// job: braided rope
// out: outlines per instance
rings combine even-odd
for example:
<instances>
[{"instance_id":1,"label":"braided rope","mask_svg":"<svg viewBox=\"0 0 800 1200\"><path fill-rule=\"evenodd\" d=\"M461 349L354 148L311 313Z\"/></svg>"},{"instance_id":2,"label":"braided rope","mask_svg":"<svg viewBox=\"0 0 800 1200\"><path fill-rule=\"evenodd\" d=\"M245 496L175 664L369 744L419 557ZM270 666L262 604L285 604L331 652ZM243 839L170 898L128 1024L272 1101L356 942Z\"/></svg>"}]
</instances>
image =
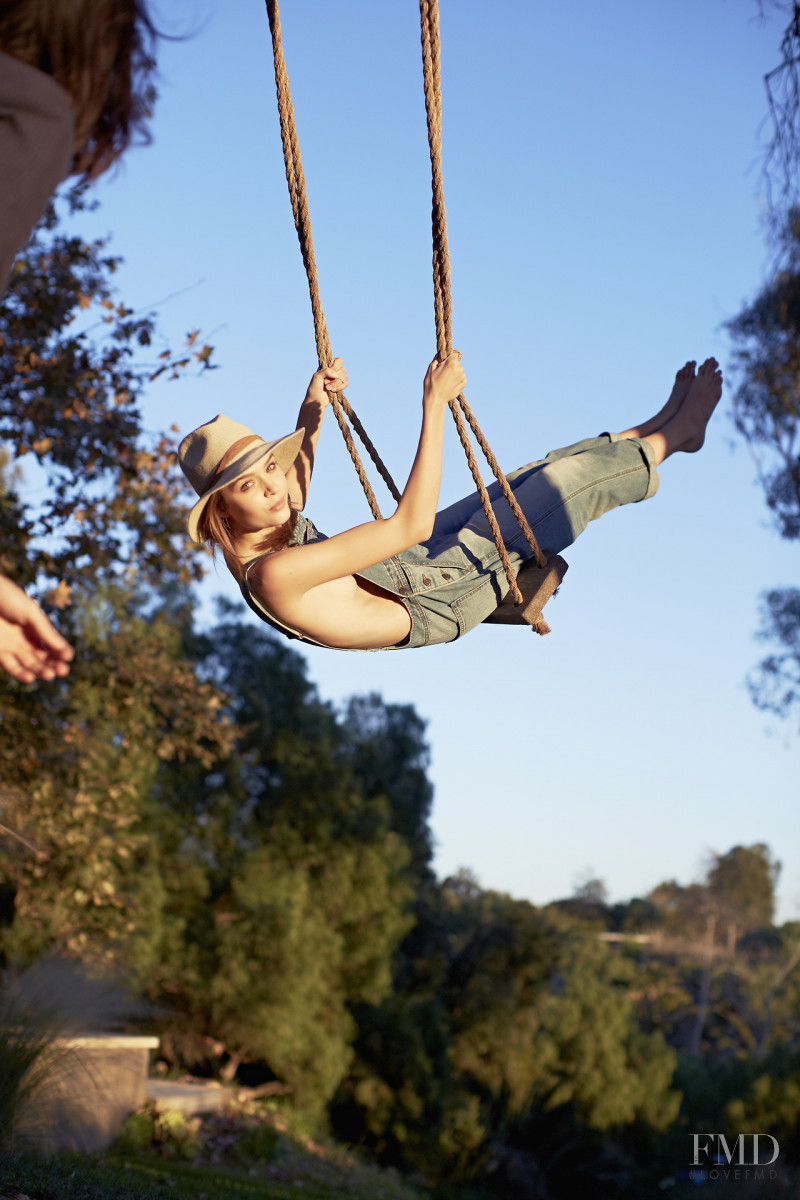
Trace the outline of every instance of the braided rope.
<instances>
[{"instance_id":1,"label":"braided rope","mask_svg":"<svg viewBox=\"0 0 800 1200\"><path fill-rule=\"evenodd\" d=\"M442 358L452 351L452 313L449 252L448 248L441 159L442 128L441 67L438 0L420 0L421 36L426 110L432 181L432 217L434 300L438 355ZM522 598L507 551L472 449L461 413L463 413L531 549L538 567L545 566L546 559L464 395L460 393L456 402L450 403L457 430L516 604L521 604Z\"/></svg>"},{"instance_id":2,"label":"braided rope","mask_svg":"<svg viewBox=\"0 0 800 1200\"><path fill-rule=\"evenodd\" d=\"M275 79L285 168L293 214L309 286L318 359L321 367L332 363L332 351L319 291L306 189L287 70L283 53L279 10L277 0L265 0L272 39ZM329 393L334 413L374 518L381 519L381 513L347 423L349 419L393 497L399 503L400 494L391 476L349 402L344 394Z\"/></svg>"},{"instance_id":3,"label":"braided rope","mask_svg":"<svg viewBox=\"0 0 800 1200\"><path fill-rule=\"evenodd\" d=\"M425 95L432 174L432 213L434 300L438 356L443 359L452 349L452 313L449 252L447 240L441 161L441 133L442 115L438 0L420 0ZM265 0L272 40L275 78L284 161L293 215L309 286L319 366L331 365L333 355L320 297L303 169L286 66L282 46L278 0ZM471 428L532 551L536 564L543 567L545 558L463 393L449 404L465 454L516 605L522 603L522 596L470 442L464 418ZM400 493L344 393L330 393L332 407L374 518L382 516L345 418L349 419L396 502L400 501Z\"/></svg>"}]
</instances>

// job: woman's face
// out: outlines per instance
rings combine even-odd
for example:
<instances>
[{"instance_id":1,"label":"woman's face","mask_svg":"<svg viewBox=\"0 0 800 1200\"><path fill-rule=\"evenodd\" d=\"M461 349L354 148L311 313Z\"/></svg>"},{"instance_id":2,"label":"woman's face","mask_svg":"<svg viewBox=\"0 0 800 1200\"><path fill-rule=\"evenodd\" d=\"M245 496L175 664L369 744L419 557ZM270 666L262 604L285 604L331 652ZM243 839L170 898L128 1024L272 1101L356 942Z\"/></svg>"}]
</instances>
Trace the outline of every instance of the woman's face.
<instances>
[{"instance_id":1,"label":"woman's face","mask_svg":"<svg viewBox=\"0 0 800 1200\"><path fill-rule=\"evenodd\" d=\"M222 490L222 500L219 511L228 520L232 530L239 534L252 533L278 528L287 521L291 513L286 475L270 455L256 463L253 468Z\"/></svg>"}]
</instances>

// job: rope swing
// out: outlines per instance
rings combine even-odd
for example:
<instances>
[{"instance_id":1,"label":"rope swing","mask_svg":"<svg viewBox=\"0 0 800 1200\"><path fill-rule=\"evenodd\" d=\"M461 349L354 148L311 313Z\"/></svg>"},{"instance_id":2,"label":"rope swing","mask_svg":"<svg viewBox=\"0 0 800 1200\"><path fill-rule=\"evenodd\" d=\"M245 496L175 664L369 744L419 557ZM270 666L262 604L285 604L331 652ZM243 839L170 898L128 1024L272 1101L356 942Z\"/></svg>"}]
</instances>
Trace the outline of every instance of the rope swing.
<instances>
[{"instance_id":1,"label":"rope swing","mask_svg":"<svg viewBox=\"0 0 800 1200\"><path fill-rule=\"evenodd\" d=\"M562 579L568 565L558 556L548 563L463 393L449 405L509 586L509 594L487 621L501 623L530 624L540 635L550 631L541 610ZM442 117L438 0L420 0L421 35L426 113L431 164L434 303L438 358L443 359L452 351L452 310L449 261L441 163ZM278 0L265 0L272 39L275 76L283 152L292 209L309 286L319 366L329 366L333 358L318 285L306 191L288 77L282 46ZM344 393L330 393L332 407L374 518L382 516L348 425L348 419L397 503L401 495ZM519 569L519 580L509 556L469 439L468 423L532 552L532 558Z\"/></svg>"},{"instance_id":2,"label":"rope swing","mask_svg":"<svg viewBox=\"0 0 800 1200\"><path fill-rule=\"evenodd\" d=\"M282 143L287 180L294 219L308 281L314 323L317 354L320 367L329 366L333 360L328 332L320 297L303 169L286 66L282 46L279 10L277 0L265 0L272 39L275 76ZM348 426L349 419L396 502L400 502L400 493L344 393L330 392L330 399L335 415L374 518L381 519L381 513Z\"/></svg>"}]
</instances>

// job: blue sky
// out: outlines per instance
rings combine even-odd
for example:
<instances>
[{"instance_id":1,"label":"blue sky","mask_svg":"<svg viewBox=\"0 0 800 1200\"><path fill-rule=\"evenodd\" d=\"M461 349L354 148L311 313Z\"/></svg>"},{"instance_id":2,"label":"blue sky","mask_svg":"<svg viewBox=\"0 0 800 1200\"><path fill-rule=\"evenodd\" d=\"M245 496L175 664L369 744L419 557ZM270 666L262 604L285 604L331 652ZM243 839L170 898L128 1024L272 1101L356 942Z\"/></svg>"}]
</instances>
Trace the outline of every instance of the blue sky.
<instances>
[{"instance_id":1,"label":"blue sky","mask_svg":"<svg viewBox=\"0 0 800 1200\"><path fill-rule=\"evenodd\" d=\"M529 0L442 0L445 183L452 268L455 343L464 353L469 398L502 465L509 470L555 447L608 428L621 429L659 409L679 365L714 353L726 368L731 351L723 326L766 278L759 130L766 108L762 76L776 61L781 21L758 22L756 0L571 1L560 5ZM608 515L567 552L570 575L548 612L554 633L542 640L523 629L481 628L459 643L412 652L364 656L308 649L309 673L326 699L377 690L387 702L413 703L429 723L438 872L471 867L483 885L540 903L569 894L587 874L603 877L614 900L642 894L666 878L687 882L702 874L710 852L764 841L782 862L780 917L800 917L800 746L789 730L751 707L744 679L761 652L754 638L760 590L797 581L797 551L771 531L748 452L733 436L727 391L702 453L668 461L655 499ZM310 306L283 173L265 10L258 0L184 0L176 27L173 7L162 0L153 8L163 27L188 37L164 44L152 146L131 152L116 176L97 185L101 208L82 223L126 259L118 281L126 303L160 310L162 326L175 340L200 325L221 369L184 383L154 386L144 408L150 430L174 423L184 432L221 411L273 438L290 430L316 359ZM284 0L284 42L307 181L321 291L335 352L346 358L351 382L348 394L398 480L405 479L418 433L422 376L435 348L430 258L430 193L415 0ZM369 516L334 422L324 430L307 513L329 534ZM469 477L454 432L446 452L443 505L469 491ZM201 621L213 620L213 596L239 594L224 570L210 576L198 603Z\"/></svg>"}]
</instances>

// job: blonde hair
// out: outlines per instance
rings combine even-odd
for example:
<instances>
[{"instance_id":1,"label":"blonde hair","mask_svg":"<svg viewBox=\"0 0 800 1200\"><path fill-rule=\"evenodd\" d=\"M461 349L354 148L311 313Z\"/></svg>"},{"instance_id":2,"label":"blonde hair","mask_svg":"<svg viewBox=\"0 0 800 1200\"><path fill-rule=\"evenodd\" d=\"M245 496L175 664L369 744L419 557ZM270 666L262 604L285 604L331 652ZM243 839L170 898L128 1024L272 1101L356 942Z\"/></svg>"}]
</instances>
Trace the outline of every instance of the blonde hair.
<instances>
[{"instance_id":1,"label":"blonde hair","mask_svg":"<svg viewBox=\"0 0 800 1200\"><path fill-rule=\"evenodd\" d=\"M244 561L236 554L234 538L227 519L221 512L223 501L222 491L218 491L210 497L198 521L197 535L199 540L209 545L213 553L220 551L228 568L240 584L244 579ZM289 545L296 529L300 513L290 502L291 510L289 518L283 525L270 532L256 548L257 553L276 551L284 548Z\"/></svg>"},{"instance_id":2,"label":"blonde hair","mask_svg":"<svg viewBox=\"0 0 800 1200\"><path fill-rule=\"evenodd\" d=\"M152 77L155 69L154 46L158 34L145 8L145 0L0 0L0 49L57 79L71 99L75 122L74 152L69 172L89 180L97 178L117 160L136 135L143 142L150 141L146 126L155 97Z\"/></svg>"}]
</instances>

